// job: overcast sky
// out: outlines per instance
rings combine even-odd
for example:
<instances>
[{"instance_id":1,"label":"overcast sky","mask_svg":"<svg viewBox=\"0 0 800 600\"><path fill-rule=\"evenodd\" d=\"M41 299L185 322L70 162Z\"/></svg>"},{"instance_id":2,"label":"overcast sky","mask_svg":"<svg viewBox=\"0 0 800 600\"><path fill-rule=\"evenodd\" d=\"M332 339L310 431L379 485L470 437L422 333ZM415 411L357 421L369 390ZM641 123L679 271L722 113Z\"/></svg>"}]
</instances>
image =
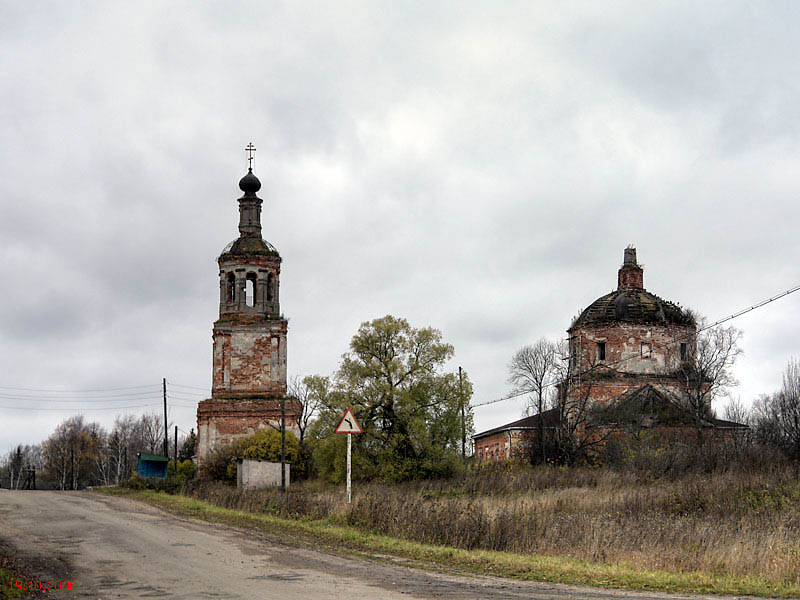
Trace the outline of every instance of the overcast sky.
<instances>
[{"instance_id":1,"label":"overcast sky","mask_svg":"<svg viewBox=\"0 0 800 600\"><path fill-rule=\"evenodd\" d=\"M109 427L117 411L87 409L154 404L121 412L158 410L160 381L204 389L211 381L211 328L218 309L217 255L237 234L237 182L246 170L245 144L256 145L255 171L262 182L264 235L283 255L281 301L289 323L289 376L333 373L359 323L388 314L440 329L457 352L449 368L465 367L475 385L474 403L506 395L507 363L516 349L541 337L563 337L573 315L614 287L626 244L636 245L648 290L717 319L799 284L797 223L800 212L800 5L794 2L518 2L330 2L219 2L24 3L0 0L0 250L3 268L0 304L0 451L47 438L58 422L77 411ZM799 292L732 322L744 331L736 394L746 401L777 388L788 358L800 355ZM523 399L478 408L475 421L479 431L520 417ZM196 390L176 391L171 417L185 432L195 426ZM151 386L86 395L101 401L61 403L40 400L57 394L9 389L84 390Z\"/></svg>"}]
</instances>

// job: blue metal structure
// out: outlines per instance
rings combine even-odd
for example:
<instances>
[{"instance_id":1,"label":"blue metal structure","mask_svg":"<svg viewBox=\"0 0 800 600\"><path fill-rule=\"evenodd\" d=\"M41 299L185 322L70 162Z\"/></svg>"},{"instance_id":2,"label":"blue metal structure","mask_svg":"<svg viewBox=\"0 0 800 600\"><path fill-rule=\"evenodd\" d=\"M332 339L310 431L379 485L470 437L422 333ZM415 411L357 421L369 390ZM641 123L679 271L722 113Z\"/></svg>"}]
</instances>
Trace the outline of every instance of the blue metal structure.
<instances>
[{"instance_id":1,"label":"blue metal structure","mask_svg":"<svg viewBox=\"0 0 800 600\"><path fill-rule=\"evenodd\" d=\"M167 467L169 460L167 457L157 455L142 453L138 454L137 474L141 477L146 477L167 478Z\"/></svg>"}]
</instances>

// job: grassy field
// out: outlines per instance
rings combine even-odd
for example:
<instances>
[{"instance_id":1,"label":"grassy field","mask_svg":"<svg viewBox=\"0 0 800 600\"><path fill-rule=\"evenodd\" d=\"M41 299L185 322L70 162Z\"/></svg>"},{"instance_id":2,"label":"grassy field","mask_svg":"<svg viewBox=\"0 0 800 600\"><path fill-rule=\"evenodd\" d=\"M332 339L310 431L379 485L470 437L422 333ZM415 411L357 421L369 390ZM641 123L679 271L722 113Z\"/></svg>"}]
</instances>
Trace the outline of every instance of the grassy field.
<instances>
[{"instance_id":1,"label":"grassy field","mask_svg":"<svg viewBox=\"0 0 800 600\"><path fill-rule=\"evenodd\" d=\"M754 473L731 472L708 475L688 475L675 480L656 480L605 469L493 469L453 480L392 485L357 484L352 507L344 505L342 490L315 481L293 485L285 498L276 489L245 493L220 485L200 485L186 492L189 497L136 491L135 496L182 513L230 523L277 528L347 544L355 550L394 554L452 568L521 578L634 589L791 597L800 597L800 483L794 471L783 469Z\"/></svg>"}]
</instances>

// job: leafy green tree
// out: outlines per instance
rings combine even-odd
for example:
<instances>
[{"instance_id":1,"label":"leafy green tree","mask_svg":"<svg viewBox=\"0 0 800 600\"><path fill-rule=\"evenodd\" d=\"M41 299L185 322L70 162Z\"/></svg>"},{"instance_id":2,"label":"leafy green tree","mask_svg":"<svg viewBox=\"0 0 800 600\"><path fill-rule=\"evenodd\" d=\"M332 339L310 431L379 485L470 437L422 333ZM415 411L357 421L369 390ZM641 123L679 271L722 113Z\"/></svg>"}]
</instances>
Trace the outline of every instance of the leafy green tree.
<instances>
[{"instance_id":1,"label":"leafy green tree","mask_svg":"<svg viewBox=\"0 0 800 600\"><path fill-rule=\"evenodd\" d=\"M364 430L364 434L354 436L354 477L399 481L421 477L447 476L457 469L461 459L461 407L463 401L467 436L474 430L469 402L473 389L465 373L460 383L457 373L444 373L444 365L453 355L453 347L443 341L441 331L431 328L414 329L405 319L388 316L361 324L352 340L331 385L327 388L323 379L314 380L317 390L325 390L318 420L312 432L318 441L315 446L315 463L321 475L336 482L342 479L344 470L344 436L332 435L346 406L352 407Z\"/></svg>"},{"instance_id":2,"label":"leafy green tree","mask_svg":"<svg viewBox=\"0 0 800 600\"><path fill-rule=\"evenodd\" d=\"M193 427L190 432L183 442L178 453L178 460L181 461L189 460L195 455L196 435Z\"/></svg>"}]
</instances>

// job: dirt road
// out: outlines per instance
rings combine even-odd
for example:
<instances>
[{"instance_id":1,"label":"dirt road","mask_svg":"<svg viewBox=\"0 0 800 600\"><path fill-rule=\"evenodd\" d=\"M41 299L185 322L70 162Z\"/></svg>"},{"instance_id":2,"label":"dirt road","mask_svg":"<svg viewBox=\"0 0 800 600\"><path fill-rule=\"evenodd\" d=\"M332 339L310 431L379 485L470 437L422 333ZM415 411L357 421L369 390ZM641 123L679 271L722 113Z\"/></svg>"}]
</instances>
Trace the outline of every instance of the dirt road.
<instances>
[{"instance_id":1,"label":"dirt road","mask_svg":"<svg viewBox=\"0 0 800 600\"><path fill-rule=\"evenodd\" d=\"M514 582L497 578L444 575L410 568L399 562L376 561L322 552L272 536L177 517L154 507L123 498L114 498L79 492L10 491L0 489L0 541L22 557L31 570L29 574L40 580L76 580L76 591L55 592L47 598L178 598L228 598L301 600L330 599L382 600L435 598L464 600L529 599L594 600L613 598L678 598L674 596L597 590L557 585Z\"/></svg>"}]
</instances>

